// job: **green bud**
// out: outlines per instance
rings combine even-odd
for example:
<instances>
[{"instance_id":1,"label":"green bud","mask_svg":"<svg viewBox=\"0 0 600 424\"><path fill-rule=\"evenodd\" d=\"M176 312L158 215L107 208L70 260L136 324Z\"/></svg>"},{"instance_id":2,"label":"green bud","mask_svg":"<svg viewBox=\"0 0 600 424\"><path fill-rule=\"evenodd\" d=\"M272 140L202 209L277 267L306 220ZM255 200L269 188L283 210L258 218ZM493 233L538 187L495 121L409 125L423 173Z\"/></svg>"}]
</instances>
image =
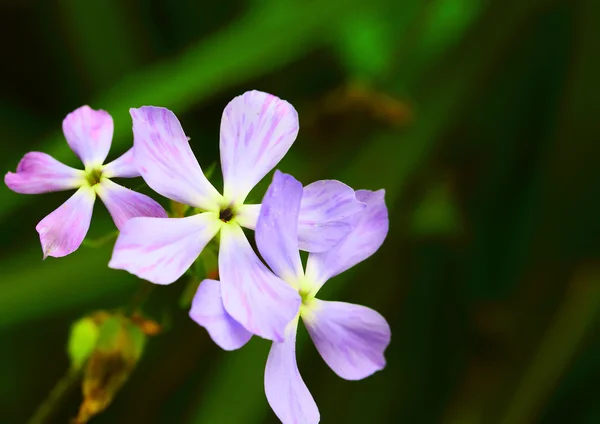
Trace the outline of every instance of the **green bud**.
<instances>
[{"instance_id":1,"label":"green bud","mask_svg":"<svg viewBox=\"0 0 600 424\"><path fill-rule=\"evenodd\" d=\"M91 318L87 317L79 320L72 325L69 339L67 349L71 362L71 366L75 369L79 369L83 366L94 350L99 336L99 327Z\"/></svg>"}]
</instances>

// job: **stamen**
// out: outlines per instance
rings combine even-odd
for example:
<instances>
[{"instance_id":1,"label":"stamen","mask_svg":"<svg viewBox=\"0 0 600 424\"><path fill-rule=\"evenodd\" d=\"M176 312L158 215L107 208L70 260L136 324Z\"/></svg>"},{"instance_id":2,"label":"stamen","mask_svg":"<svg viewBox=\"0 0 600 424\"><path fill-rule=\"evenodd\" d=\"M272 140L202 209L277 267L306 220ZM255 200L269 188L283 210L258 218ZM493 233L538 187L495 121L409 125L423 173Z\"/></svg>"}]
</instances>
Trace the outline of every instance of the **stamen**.
<instances>
[{"instance_id":1,"label":"stamen","mask_svg":"<svg viewBox=\"0 0 600 424\"><path fill-rule=\"evenodd\" d=\"M219 218L221 221L225 222L229 222L233 217L234 216L233 212L230 208L226 208L226 209L220 211Z\"/></svg>"},{"instance_id":2,"label":"stamen","mask_svg":"<svg viewBox=\"0 0 600 424\"><path fill-rule=\"evenodd\" d=\"M87 172L86 177L87 183L92 187L100 182L102 175L102 171L99 169L92 169L91 171Z\"/></svg>"}]
</instances>

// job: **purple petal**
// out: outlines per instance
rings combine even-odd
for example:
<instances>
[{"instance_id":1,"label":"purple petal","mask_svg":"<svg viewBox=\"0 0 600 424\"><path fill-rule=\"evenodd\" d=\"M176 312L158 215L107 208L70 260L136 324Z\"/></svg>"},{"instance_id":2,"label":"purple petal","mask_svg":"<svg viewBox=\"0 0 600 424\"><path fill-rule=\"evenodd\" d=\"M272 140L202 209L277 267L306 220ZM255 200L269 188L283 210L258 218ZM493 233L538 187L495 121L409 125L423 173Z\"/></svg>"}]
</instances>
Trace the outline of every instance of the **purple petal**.
<instances>
[{"instance_id":1,"label":"purple petal","mask_svg":"<svg viewBox=\"0 0 600 424\"><path fill-rule=\"evenodd\" d=\"M84 171L75 169L63 164L47 154L39 152L29 152L22 158L17 167L16 173L8 172L5 176L5 183L12 190L18 193L27 194L34 194L66 190L77 188L85 184L85 175Z\"/></svg>"},{"instance_id":2,"label":"purple petal","mask_svg":"<svg viewBox=\"0 0 600 424\"><path fill-rule=\"evenodd\" d=\"M139 277L157 284L169 284L181 277L197 258L203 249L219 230L221 223L215 213L208 212L184 218L150 218L144 217L131 219L125 223L117 239L109 267L115 269L123 269Z\"/></svg>"},{"instance_id":3,"label":"purple petal","mask_svg":"<svg viewBox=\"0 0 600 424\"><path fill-rule=\"evenodd\" d=\"M259 259L252 249L241 228L236 224L228 224L222 226L219 256L219 268L223 303L227 312L250 332L264 338L283 341L286 325L297 315L301 300L297 291L273 274Z\"/></svg>"},{"instance_id":4,"label":"purple petal","mask_svg":"<svg viewBox=\"0 0 600 424\"><path fill-rule=\"evenodd\" d=\"M221 289L219 281L207 279L202 282L197 291L193 300L191 309L189 314L191 318L206 329L214 342L223 349L228 351L238 349L247 343L253 335L236 321L226 312L222 302L221 293Z\"/></svg>"},{"instance_id":5,"label":"purple petal","mask_svg":"<svg viewBox=\"0 0 600 424\"><path fill-rule=\"evenodd\" d=\"M221 200L221 196L205 177L191 149L187 138L176 116L170 110L161 107L145 106L138 109L129 109L133 120L134 146L134 154L137 167L147 184L158 193L168 198L184 204L212 211L218 211Z\"/></svg>"},{"instance_id":6,"label":"purple petal","mask_svg":"<svg viewBox=\"0 0 600 424\"><path fill-rule=\"evenodd\" d=\"M319 422L320 416L318 408L299 372L296 360L296 336L298 321L296 318L288 327L285 341L281 343L273 342L267 361L264 380L266 397L270 406L283 424L315 424Z\"/></svg>"},{"instance_id":7,"label":"purple petal","mask_svg":"<svg viewBox=\"0 0 600 424\"><path fill-rule=\"evenodd\" d=\"M36 229L39 234L44 256L61 257L68 255L78 249L86 235L90 225L95 198L95 194L94 190L87 186L81 188L64 203L38 223Z\"/></svg>"},{"instance_id":8,"label":"purple petal","mask_svg":"<svg viewBox=\"0 0 600 424\"><path fill-rule=\"evenodd\" d=\"M345 236L349 234L352 229L352 225L343 221L333 221L315 225L313 224L308 225L298 222L298 241L299 249L305 251L317 253L321 252L325 252L331 249L341 241Z\"/></svg>"},{"instance_id":9,"label":"purple petal","mask_svg":"<svg viewBox=\"0 0 600 424\"><path fill-rule=\"evenodd\" d=\"M239 206L236 210L235 215L235 219L238 224L243 227L253 230L257 227L256 226L260 212L261 206L260 204L245 204Z\"/></svg>"},{"instance_id":10,"label":"purple petal","mask_svg":"<svg viewBox=\"0 0 600 424\"><path fill-rule=\"evenodd\" d=\"M341 241L353 227L345 221L348 217L360 212L366 207L365 203L361 202L356 198L355 191L350 187L336 180L321 180L304 187L298 225L298 241L301 250L312 252L323 252L329 250Z\"/></svg>"},{"instance_id":11,"label":"purple petal","mask_svg":"<svg viewBox=\"0 0 600 424\"><path fill-rule=\"evenodd\" d=\"M256 228L255 237L258 249L264 259L276 275L295 287L299 287L298 280L303 275L303 271L298 248L297 224L302 196L302 184L289 175L276 171L273 180L264 197Z\"/></svg>"},{"instance_id":12,"label":"purple petal","mask_svg":"<svg viewBox=\"0 0 600 424\"><path fill-rule=\"evenodd\" d=\"M221 162L224 180L224 196L229 203L242 204L250 190L270 171L275 167L287 152L293 143L297 135L299 126L297 112L289 103L267 93L256 91L250 91L233 99L226 107L223 113L221 124L220 140Z\"/></svg>"},{"instance_id":13,"label":"purple petal","mask_svg":"<svg viewBox=\"0 0 600 424\"><path fill-rule=\"evenodd\" d=\"M311 337L322 357L332 370L341 377L348 380L360 380L385 367L384 351L390 343L391 331L387 322L379 313L367 307L341 302L332 302L313 299L308 307L303 307L301 315Z\"/></svg>"},{"instance_id":14,"label":"purple petal","mask_svg":"<svg viewBox=\"0 0 600 424\"><path fill-rule=\"evenodd\" d=\"M321 253L311 253L308 258L306 270L306 277L313 285L311 292L313 296L323 284L330 278L348 269L367 258L377 251L386 237L388 229L388 213L384 198L385 192L381 190L374 192L366 190L360 190L355 192L358 200L367 204L366 208L361 212L350 217L348 221L353 227L352 231L339 243L329 251Z\"/></svg>"},{"instance_id":15,"label":"purple petal","mask_svg":"<svg viewBox=\"0 0 600 424\"><path fill-rule=\"evenodd\" d=\"M148 217L167 218L167 214L160 204L151 198L143 194L131 190L115 183L108 179L103 178L100 184L95 186L97 193L104 203L109 211L117 228L121 230L124 224L130 219L136 217Z\"/></svg>"},{"instance_id":16,"label":"purple petal","mask_svg":"<svg viewBox=\"0 0 600 424\"><path fill-rule=\"evenodd\" d=\"M141 175L137 168L135 163L134 158L133 148L131 148L118 158L106 165L102 168L103 176L110 178L116 177L121 178L131 178L138 177Z\"/></svg>"},{"instance_id":17,"label":"purple petal","mask_svg":"<svg viewBox=\"0 0 600 424\"><path fill-rule=\"evenodd\" d=\"M70 147L82 161L86 167L94 167L102 165L109 152L112 140L114 127L112 117L105 111L92 109L88 106L83 106L68 114L63 121L63 132Z\"/></svg>"}]
</instances>

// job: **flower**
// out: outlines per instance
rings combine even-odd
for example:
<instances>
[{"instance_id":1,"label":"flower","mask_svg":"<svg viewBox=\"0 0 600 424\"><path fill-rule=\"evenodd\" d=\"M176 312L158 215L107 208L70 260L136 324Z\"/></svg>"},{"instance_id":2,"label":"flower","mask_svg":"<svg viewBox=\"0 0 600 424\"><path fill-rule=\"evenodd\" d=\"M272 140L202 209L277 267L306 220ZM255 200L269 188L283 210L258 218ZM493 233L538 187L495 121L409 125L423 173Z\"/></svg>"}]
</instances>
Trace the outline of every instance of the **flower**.
<instances>
[{"instance_id":1,"label":"flower","mask_svg":"<svg viewBox=\"0 0 600 424\"><path fill-rule=\"evenodd\" d=\"M137 217L126 224L118 237L109 267L124 270L157 284L172 284L190 267L210 240L220 232L219 267L223 304L228 313L246 330L267 339L283 341L286 326L295 316L301 302L298 293L271 273L255 254L241 227L254 229L261 206L243 204L250 191L283 157L294 142L299 128L297 112L289 103L267 93L251 91L233 99L224 110L221 123L220 146L224 185L223 196L209 183L194 156L182 127L174 114L165 108L147 106L132 110L135 160L147 184L163 196L203 211L187 217L163 219ZM343 220L366 207L357 199L350 187L335 181L323 181L306 186L299 228L300 240L295 243L317 252L329 249L350 231L352 226Z\"/></svg>"},{"instance_id":2,"label":"flower","mask_svg":"<svg viewBox=\"0 0 600 424\"><path fill-rule=\"evenodd\" d=\"M135 216L167 217L166 212L158 203L149 197L116 184L109 179L115 177L131 178L139 176L133 161L133 154L131 149L109 164L103 165L111 146L113 131L113 121L111 116L103 110L94 110L87 106L82 106L66 116L63 122L63 131L68 144L73 151L83 162L85 170L78 170L65 165L47 154L40 152L29 152L22 158L17 167L16 173L8 172L5 176L5 183L13 191L25 194L35 194L73 189L78 189L66 202L39 222L36 229L39 234L44 256L63 257L75 251L81 244L89 228L96 194L101 198L109 211L117 228L121 229L127 220Z\"/></svg>"},{"instance_id":3,"label":"flower","mask_svg":"<svg viewBox=\"0 0 600 424\"><path fill-rule=\"evenodd\" d=\"M383 190L376 191L358 190L355 196L368 206L363 211L352 216L354 228L344 239L328 252L310 253L304 273L296 241L296 227L302 196L302 185L291 176L276 171L272 183L264 197L255 235L259 251L274 273L274 278L287 283L302 297L302 303L299 312L287 327L285 341L273 343L267 361L265 373L265 390L269 404L283 423L318 423L319 411L298 370L295 354L295 344L298 321L301 316L321 356L333 371L344 379L358 381L385 367L384 352L390 342L391 332L386 320L377 312L366 307L342 302L323 301L316 298L316 294L326 281L371 256L382 244L388 230L388 219ZM240 347L250 339L251 334L238 324L223 306L219 287L224 283L214 280L205 280L201 284L194 299L190 315L196 322L205 327L215 342L223 348L229 350Z\"/></svg>"}]
</instances>

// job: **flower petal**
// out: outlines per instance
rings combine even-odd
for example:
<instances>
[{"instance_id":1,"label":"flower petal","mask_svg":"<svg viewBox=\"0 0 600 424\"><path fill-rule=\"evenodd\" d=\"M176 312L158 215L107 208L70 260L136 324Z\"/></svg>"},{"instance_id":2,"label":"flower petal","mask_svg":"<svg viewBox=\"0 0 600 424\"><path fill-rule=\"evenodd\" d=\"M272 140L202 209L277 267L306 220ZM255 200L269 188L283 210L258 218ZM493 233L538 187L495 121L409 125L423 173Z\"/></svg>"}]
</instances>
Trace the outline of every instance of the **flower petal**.
<instances>
[{"instance_id":1,"label":"flower petal","mask_svg":"<svg viewBox=\"0 0 600 424\"><path fill-rule=\"evenodd\" d=\"M311 292L313 296L323 284L330 278L350 268L366 259L378 250L387 235L388 227L388 213L384 198L385 194L384 189L375 192L366 190L357 190L356 195L358 200L367 204L366 208L361 212L350 217L348 221L353 227L352 231L339 243L329 251L320 253L310 253L306 268L306 280L312 284Z\"/></svg>"},{"instance_id":2,"label":"flower petal","mask_svg":"<svg viewBox=\"0 0 600 424\"><path fill-rule=\"evenodd\" d=\"M183 218L149 218L145 217L133 218L125 223L117 239L109 267L115 269L123 269L139 277L157 284L169 284L181 277L197 258L203 249L219 230L221 223L215 213L209 212Z\"/></svg>"},{"instance_id":3,"label":"flower petal","mask_svg":"<svg viewBox=\"0 0 600 424\"><path fill-rule=\"evenodd\" d=\"M103 166L102 171L103 176L110 178L116 177L119 178L131 178L138 177L141 175L137 168L134 158L133 148L130 148L129 150L119 157L108 164Z\"/></svg>"},{"instance_id":4,"label":"flower petal","mask_svg":"<svg viewBox=\"0 0 600 424\"><path fill-rule=\"evenodd\" d=\"M259 252L275 274L293 286L299 288L298 278L304 275L298 249L298 238L297 234L298 218L303 189L302 184L290 175L275 171L273 180L264 197L256 228L255 238Z\"/></svg>"},{"instance_id":5,"label":"flower petal","mask_svg":"<svg viewBox=\"0 0 600 424\"><path fill-rule=\"evenodd\" d=\"M287 152L293 143L297 135L299 127L297 113L291 104L267 93L256 91L250 91L233 99L224 110L221 123L220 140L221 162L224 181L224 196L229 203L241 204L254 186L270 171L275 167Z\"/></svg>"},{"instance_id":6,"label":"flower petal","mask_svg":"<svg viewBox=\"0 0 600 424\"><path fill-rule=\"evenodd\" d=\"M133 120L134 146L134 154L138 169L146 182L153 190L166 197L180 203L212 211L218 211L221 196L205 177L191 149L187 138L175 114L166 108L149 106L145 106L138 109L129 109Z\"/></svg>"},{"instance_id":7,"label":"flower petal","mask_svg":"<svg viewBox=\"0 0 600 424\"><path fill-rule=\"evenodd\" d=\"M255 230L258 219L260 213L261 205L259 204L244 204L236 208L235 215L235 219L238 224L243 227L253 230Z\"/></svg>"},{"instance_id":8,"label":"flower petal","mask_svg":"<svg viewBox=\"0 0 600 424\"><path fill-rule=\"evenodd\" d=\"M352 226L343 220L365 209L366 204L357 200L354 189L336 180L321 180L304 187L298 223L298 238L300 249L311 252L323 252L329 250L341 241L351 230Z\"/></svg>"},{"instance_id":9,"label":"flower petal","mask_svg":"<svg viewBox=\"0 0 600 424\"><path fill-rule=\"evenodd\" d=\"M94 190L87 186L82 187L64 203L38 223L36 230L39 234L44 256L61 257L68 255L78 249L86 235L90 225L95 198L95 194Z\"/></svg>"},{"instance_id":10,"label":"flower petal","mask_svg":"<svg viewBox=\"0 0 600 424\"><path fill-rule=\"evenodd\" d=\"M143 194L134 191L119 185L104 177L99 185L94 186L97 193L104 203L109 211L117 228L121 230L126 221L134 217L148 217L167 218L167 214L160 204L151 198Z\"/></svg>"},{"instance_id":11,"label":"flower petal","mask_svg":"<svg viewBox=\"0 0 600 424\"><path fill-rule=\"evenodd\" d=\"M283 341L286 325L295 317L298 312L301 300L297 291L273 274L260 260L252 249L241 228L236 224L228 224L222 226L219 256L219 269L223 302L226 310L231 316L249 331L261 337L272 340Z\"/></svg>"},{"instance_id":12,"label":"flower petal","mask_svg":"<svg viewBox=\"0 0 600 424\"><path fill-rule=\"evenodd\" d=\"M63 132L70 147L82 161L86 167L94 167L102 165L108 154L111 144L113 135L114 127L112 118L108 112L101 110L95 110L87 106L83 106L68 114L63 121Z\"/></svg>"},{"instance_id":13,"label":"flower petal","mask_svg":"<svg viewBox=\"0 0 600 424\"><path fill-rule=\"evenodd\" d=\"M384 351L390 343L391 331L387 322L378 312L366 307L349 303L324 301L313 299L308 307L303 305L301 315L311 337L322 357L332 370L341 377L348 380L360 380L385 367Z\"/></svg>"},{"instance_id":14,"label":"flower petal","mask_svg":"<svg viewBox=\"0 0 600 424\"><path fill-rule=\"evenodd\" d=\"M352 225L343 221L333 221L320 224L304 224L298 223L298 244L300 250L317 253L328 251L340 242L345 236L349 234L352 229Z\"/></svg>"},{"instance_id":15,"label":"flower petal","mask_svg":"<svg viewBox=\"0 0 600 424\"><path fill-rule=\"evenodd\" d=\"M195 321L206 329L214 342L223 349L228 351L238 349L247 343L253 335L231 317L226 311L222 303L220 283L216 280L206 279L200 285L194 297L189 315Z\"/></svg>"},{"instance_id":16,"label":"flower petal","mask_svg":"<svg viewBox=\"0 0 600 424\"><path fill-rule=\"evenodd\" d=\"M299 372L296 360L296 338L298 318L289 324L285 340L281 343L273 342L267 361L264 380L266 397L270 406L283 424L309 424L318 423L320 419L320 414L317 406Z\"/></svg>"},{"instance_id":17,"label":"flower petal","mask_svg":"<svg viewBox=\"0 0 600 424\"><path fill-rule=\"evenodd\" d=\"M66 190L77 188L85 183L85 175L84 171L74 169L58 161L49 155L41 152L29 152L22 158L17 167L16 173L8 172L5 176L5 183L12 190L18 193L27 194L34 194Z\"/></svg>"}]
</instances>

